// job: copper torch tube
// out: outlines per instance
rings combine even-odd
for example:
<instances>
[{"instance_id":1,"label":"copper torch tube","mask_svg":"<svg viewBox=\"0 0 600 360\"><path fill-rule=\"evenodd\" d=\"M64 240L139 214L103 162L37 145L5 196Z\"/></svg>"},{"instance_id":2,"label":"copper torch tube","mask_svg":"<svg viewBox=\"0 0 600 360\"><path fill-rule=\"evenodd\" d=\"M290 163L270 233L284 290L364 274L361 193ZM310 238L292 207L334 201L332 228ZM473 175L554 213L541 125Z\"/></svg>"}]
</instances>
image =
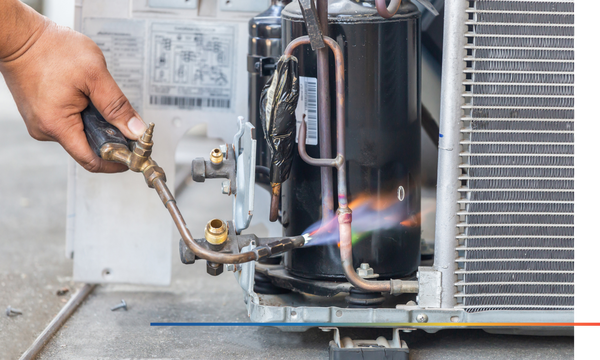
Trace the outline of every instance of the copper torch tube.
<instances>
[{"instance_id":1,"label":"copper torch tube","mask_svg":"<svg viewBox=\"0 0 600 360\"><path fill-rule=\"evenodd\" d=\"M196 243L183 218L176 204L176 201L163 180L157 177L153 182L154 187L156 190L163 203L171 215L182 238L188 248L196 255L201 258L215 263L226 264L238 264L247 262L257 260L257 254L254 252L248 252L237 254L227 254L213 251L203 248Z\"/></svg>"}]
</instances>

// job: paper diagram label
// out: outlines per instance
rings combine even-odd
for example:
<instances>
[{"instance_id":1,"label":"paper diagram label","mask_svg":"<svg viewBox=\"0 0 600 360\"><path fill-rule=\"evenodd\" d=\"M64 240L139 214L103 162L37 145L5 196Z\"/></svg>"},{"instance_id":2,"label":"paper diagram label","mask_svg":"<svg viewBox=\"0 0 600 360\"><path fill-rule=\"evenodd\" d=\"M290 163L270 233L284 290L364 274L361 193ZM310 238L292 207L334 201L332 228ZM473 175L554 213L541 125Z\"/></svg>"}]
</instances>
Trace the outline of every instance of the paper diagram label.
<instances>
[{"instance_id":1,"label":"paper diagram label","mask_svg":"<svg viewBox=\"0 0 600 360\"><path fill-rule=\"evenodd\" d=\"M144 61L145 21L114 19L101 19L85 18L83 25L83 32L93 40L100 48L104 54L109 71L134 108L141 114L143 105Z\"/></svg>"},{"instance_id":2,"label":"paper diagram label","mask_svg":"<svg viewBox=\"0 0 600 360\"><path fill-rule=\"evenodd\" d=\"M148 97L149 105L155 107L174 107L201 110L233 110L234 73L234 50L236 26L211 25L188 22L175 24L156 22L151 24L150 33L151 52Z\"/></svg>"}]
</instances>

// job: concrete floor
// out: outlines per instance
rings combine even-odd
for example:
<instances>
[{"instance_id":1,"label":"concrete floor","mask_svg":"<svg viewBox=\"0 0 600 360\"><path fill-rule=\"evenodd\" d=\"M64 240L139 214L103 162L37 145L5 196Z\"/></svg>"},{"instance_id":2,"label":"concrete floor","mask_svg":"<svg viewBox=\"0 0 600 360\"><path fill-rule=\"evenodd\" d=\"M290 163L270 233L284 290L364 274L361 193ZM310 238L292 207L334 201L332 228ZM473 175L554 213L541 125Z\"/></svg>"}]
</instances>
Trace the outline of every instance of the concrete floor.
<instances>
[{"instance_id":1,"label":"concrete floor","mask_svg":"<svg viewBox=\"0 0 600 360\"><path fill-rule=\"evenodd\" d=\"M303 333L285 333L273 328L207 328L193 327L179 328L149 327L150 322L168 321L219 322L242 322L248 319L241 292L233 276L227 272L217 278L205 274L203 261L189 267L181 264L173 241L173 281L169 287L109 285L98 287L42 352L40 359L147 359L151 358L170 359L326 359L330 334L313 329ZM58 144L37 142L30 139L4 85L0 80L0 167L3 171L0 181L0 311L9 305L23 310L23 315L10 318L0 314L0 360L17 359L81 284L71 282L71 261L64 257L67 157ZM493 335L477 330L463 331L442 331L436 334L428 334L421 331L405 334L404 339L411 349L411 359L573 359L573 338ZM187 187L177 198L193 233L200 233L209 215L230 218L230 205L228 199L220 198L210 199L210 213L203 211L197 200L219 192L220 182L208 182ZM390 330L349 330L342 330L342 336L350 335L356 338L374 338L381 334L391 338ZM119 303L122 298L129 304L129 311L110 312L110 307ZM64 296L56 296L56 290L67 286L71 292Z\"/></svg>"}]
</instances>

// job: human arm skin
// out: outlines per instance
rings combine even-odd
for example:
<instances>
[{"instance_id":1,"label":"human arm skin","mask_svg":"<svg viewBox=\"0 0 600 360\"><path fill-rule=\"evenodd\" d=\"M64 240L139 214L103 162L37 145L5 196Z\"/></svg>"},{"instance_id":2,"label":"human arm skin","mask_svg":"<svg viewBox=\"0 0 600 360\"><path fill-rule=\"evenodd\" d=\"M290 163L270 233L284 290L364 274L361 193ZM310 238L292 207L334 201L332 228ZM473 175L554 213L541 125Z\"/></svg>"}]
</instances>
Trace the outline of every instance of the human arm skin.
<instances>
[{"instance_id":1,"label":"human arm skin","mask_svg":"<svg viewBox=\"0 0 600 360\"><path fill-rule=\"evenodd\" d=\"M39 141L57 141L81 166L92 172L116 172L128 170L124 165L108 162L99 158L91 149L86 139L80 114L91 100L106 120L117 127L127 138L136 139L146 130L146 125L131 105L107 70L104 56L96 44L89 38L68 28L57 25L18 0L0 0L0 71L3 75L24 120L30 135Z\"/></svg>"}]
</instances>

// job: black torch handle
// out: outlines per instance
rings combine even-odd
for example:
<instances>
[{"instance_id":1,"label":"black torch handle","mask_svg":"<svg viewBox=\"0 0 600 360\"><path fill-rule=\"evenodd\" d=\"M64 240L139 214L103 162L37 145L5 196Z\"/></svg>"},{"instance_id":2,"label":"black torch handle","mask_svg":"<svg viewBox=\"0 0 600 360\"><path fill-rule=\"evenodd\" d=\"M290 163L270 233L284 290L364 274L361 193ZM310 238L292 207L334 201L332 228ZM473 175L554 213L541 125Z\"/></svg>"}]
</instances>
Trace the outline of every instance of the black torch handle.
<instances>
[{"instance_id":1,"label":"black torch handle","mask_svg":"<svg viewBox=\"0 0 600 360\"><path fill-rule=\"evenodd\" d=\"M106 143L113 143L122 144L126 146L128 145L128 141L118 128L107 122L90 101L88 106L81 114L85 133L89 144L93 151L99 156L101 156L100 150Z\"/></svg>"}]
</instances>

